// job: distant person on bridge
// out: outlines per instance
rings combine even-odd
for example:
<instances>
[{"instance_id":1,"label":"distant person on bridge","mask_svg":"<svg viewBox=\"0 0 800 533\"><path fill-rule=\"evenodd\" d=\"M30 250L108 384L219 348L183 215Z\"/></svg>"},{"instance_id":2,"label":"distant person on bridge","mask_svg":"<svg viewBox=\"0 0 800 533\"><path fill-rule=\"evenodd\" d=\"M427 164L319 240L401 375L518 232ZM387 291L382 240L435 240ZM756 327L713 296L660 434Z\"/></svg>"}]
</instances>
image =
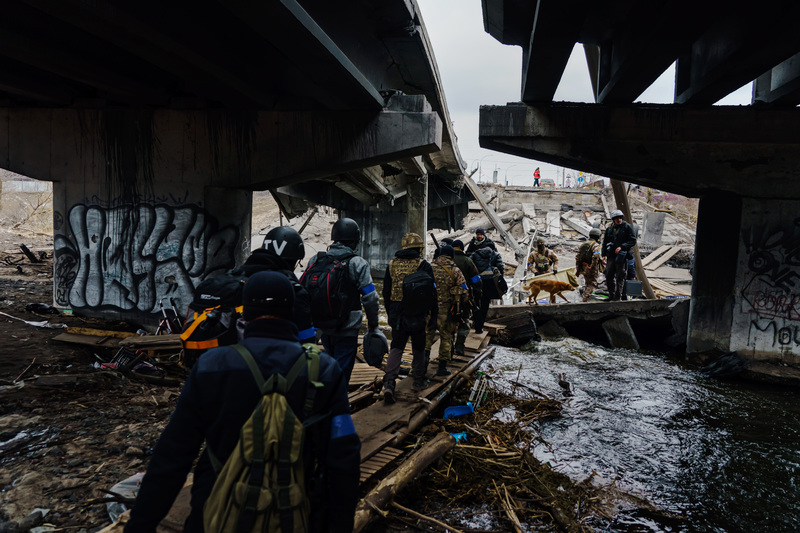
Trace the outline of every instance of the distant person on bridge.
<instances>
[{"instance_id":1,"label":"distant person on bridge","mask_svg":"<svg viewBox=\"0 0 800 533\"><path fill-rule=\"evenodd\" d=\"M606 259L606 279L610 301L620 301L626 277L628 253L636 243L636 237L632 226L627 222L623 220L623 214L621 210L616 210L611 213L613 223L606 229L602 247L603 255Z\"/></svg>"},{"instance_id":2,"label":"distant person on bridge","mask_svg":"<svg viewBox=\"0 0 800 533\"><path fill-rule=\"evenodd\" d=\"M558 257L551 249L545 246L545 241L543 237L537 237L537 247L529 255L527 262L528 270L535 275L545 274L551 272L558 273Z\"/></svg>"},{"instance_id":3,"label":"distant person on bridge","mask_svg":"<svg viewBox=\"0 0 800 533\"><path fill-rule=\"evenodd\" d=\"M496 251L496 246L494 242L486 236L486 232L484 228L478 228L476 231L476 236L470 241L465 254L470 255L476 251L485 247L488 247Z\"/></svg>"},{"instance_id":4,"label":"distant person on bridge","mask_svg":"<svg viewBox=\"0 0 800 533\"><path fill-rule=\"evenodd\" d=\"M535 187L539 187L540 185L540 180L541 176L540 175L540 171L539 167L537 167L534 172L534 179L533 186Z\"/></svg>"},{"instance_id":5,"label":"distant person on bridge","mask_svg":"<svg viewBox=\"0 0 800 533\"><path fill-rule=\"evenodd\" d=\"M588 302L597 286L599 275L603 267L603 258L599 241L602 234L601 230L597 228L592 228L589 233L590 239L581 245L575 258L576 268L576 276L583 275L585 284L582 297L582 302Z\"/></svg>"}]
</instances>

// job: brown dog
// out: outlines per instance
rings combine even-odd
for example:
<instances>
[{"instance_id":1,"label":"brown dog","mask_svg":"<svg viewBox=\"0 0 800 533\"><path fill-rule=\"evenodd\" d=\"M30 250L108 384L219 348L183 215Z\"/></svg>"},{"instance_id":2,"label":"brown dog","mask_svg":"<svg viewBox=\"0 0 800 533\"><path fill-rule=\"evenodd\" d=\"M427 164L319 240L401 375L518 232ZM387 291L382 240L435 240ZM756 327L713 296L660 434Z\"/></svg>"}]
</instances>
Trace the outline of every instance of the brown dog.
<instances>
[{"instance_id":1,"label":"brown dog","mask_svg":"<svg viewBox=\"0 0 800 533\"><path fill-rule=\"evenodd\" d=\"M532 279L528 282L523 284L523 289L529 291L528 304L532 302L538 305L536 298L540 292L546 292L550 293L550 304L556 303L556 294L569 303L569 300L560 293L573 290L577 287L569 283L555 280L540 280Z\"/></svg>"}]
</instances>

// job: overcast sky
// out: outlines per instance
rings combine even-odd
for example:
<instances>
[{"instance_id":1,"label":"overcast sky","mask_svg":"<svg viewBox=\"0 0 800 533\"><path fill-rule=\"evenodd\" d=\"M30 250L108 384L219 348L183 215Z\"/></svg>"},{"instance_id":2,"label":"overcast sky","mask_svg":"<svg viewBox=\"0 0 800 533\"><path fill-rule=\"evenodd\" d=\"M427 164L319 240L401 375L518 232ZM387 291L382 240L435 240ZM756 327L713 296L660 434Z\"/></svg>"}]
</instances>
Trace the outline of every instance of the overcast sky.
<instances>
[{"instance_id":1,"label":"overcast sky","mask_svg":"<svg viewBox=\"0 0 800 533\"><path fill-rule=\"evenodd\" d=\"M480 165L482 180L490 182L494 169L498 170L498 182L521 185L531 185L534 168L539 167L543 178L554 178L561 185L562 169L553 165L480 148L478 140L479 105L503 105L521 100L521 47L503 45L484 31L480 0L417 0L423 20L428 32L442 79L448 107L462 157L470 170ZM593 102L591 86L582 47L578 45L573 52L555 96L555 101ZM674 68L669 68L638 100L650 103L673 103ZM750 104L751 88L748 84L718 103L730 105ZM478 172L472 177L478 179ZM577 174L568 170L567 174Z\"/></svg>"}]
</instances>

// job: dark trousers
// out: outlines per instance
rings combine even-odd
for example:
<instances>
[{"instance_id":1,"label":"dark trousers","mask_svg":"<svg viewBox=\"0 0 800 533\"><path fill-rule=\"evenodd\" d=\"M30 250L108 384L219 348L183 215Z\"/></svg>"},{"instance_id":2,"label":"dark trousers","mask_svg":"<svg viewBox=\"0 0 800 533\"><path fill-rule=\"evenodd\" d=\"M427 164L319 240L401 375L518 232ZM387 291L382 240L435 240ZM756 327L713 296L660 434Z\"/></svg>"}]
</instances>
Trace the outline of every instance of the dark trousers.
<instances>
[{"instance_id":1,"label":"dark trousers","mask_svg":"<svg viewBox=\"0 0 800 533\"><path fill-rule=\"evenodd\" d=\"M493 282L484 280L482 296L479 309L474 313L474 326L476 332L481 331L485 322L491 299L491 293L497 291L492 287L488 287L488 284ZM486 290L491 288L493 290Z\"/></svg>"},{"instance_id":2,"label":"dark trousers","mask_svg":"<svg viewBox=\"0 0 800 533\"><path fill-rule=\"evenodd\" d=\"M615 260L609 260L606 269L606 279L610 301L620 300L624 287L627 269L626 253L622 252L613 259Z\"/></svg>"},{"instance_id":3,"label":"dark trousers","mask_svg":"<svg viewBox=\"0 0 800 533\"><path fill-rule=\"evenodd\" d=\"M426 329L410 332L401 327L392 327L392 339L385 369L385 374L383 379L384 383L394 383L398 376L401 363L402 354L409 339L411 339L412 347L412 377L417 378L424 378L427 370L427 362L425 358Z\"/></svg>"},{"instance_id":4,"label":"dark trousers","mask_svg":"<svg viewBox=\"0 0 800 533\"><path fill-rule=\"evenodd\" d=\"M321 340L326 353L327 353L336 360L345 377L347 383L349 384L350 377L354 366L358 345L358 336L342 336L323 334Z\"/></svg>"}]
</instances>

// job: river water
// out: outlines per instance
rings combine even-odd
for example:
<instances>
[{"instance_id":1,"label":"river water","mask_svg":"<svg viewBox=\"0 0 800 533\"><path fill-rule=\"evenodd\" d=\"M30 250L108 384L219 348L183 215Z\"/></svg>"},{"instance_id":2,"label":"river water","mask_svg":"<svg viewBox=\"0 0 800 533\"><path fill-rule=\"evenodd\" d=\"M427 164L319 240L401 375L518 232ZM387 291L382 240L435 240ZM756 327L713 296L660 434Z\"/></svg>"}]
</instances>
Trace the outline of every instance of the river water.
<instances>
[{"instance_id":1,"label":"river water","mask_svg":"<svg viewBox=\"0 0 800 533\"><path fill-rule=\"evenodd\" d=\"M534 446L536 456L579 482L595 472L624 491L645 498L675 519L641 511L621 513L604 531L645 532L800 532L800 484L797 480L800 462L800 394L796 390L710 379L665 355L606 348L571 338L542 342L532 351L498 347L492 365L506 378L516 380L564 402L563 416L540 423L538 430L544 442ZM565 398L557 380L559 372L571 383L573 395Z\"/></svg>"}]
</instances>

